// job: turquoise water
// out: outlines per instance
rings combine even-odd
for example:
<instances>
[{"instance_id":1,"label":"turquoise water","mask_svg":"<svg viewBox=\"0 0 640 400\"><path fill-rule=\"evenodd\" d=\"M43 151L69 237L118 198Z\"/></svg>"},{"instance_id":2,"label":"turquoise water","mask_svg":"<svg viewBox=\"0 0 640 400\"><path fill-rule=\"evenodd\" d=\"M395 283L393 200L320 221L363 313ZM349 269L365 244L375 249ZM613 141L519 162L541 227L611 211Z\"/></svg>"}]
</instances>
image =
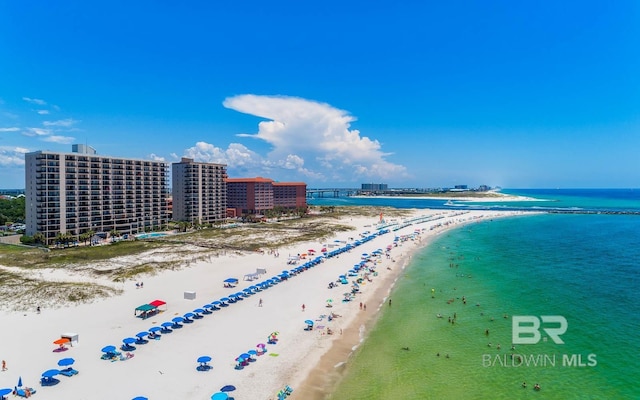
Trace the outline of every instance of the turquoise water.
<instances>
[{"instance_id":1,"label":"turquoise water","mask_svg":"<svg viewBox=\"0 0 640 400\"><path fill-rule=\"evenodd\" d=\"M523 398L583 399L640 399L637 379L640 375L638 333L640 329L640 310L637 295L640 281L640 216L592 214L587 215L541 214L476 223L446 233L415 257L392 293L393 307L387 307L380 320L348 367L344 379L331 398L342 399L500 399ZM518 344L511 350L514 316L562 316L568 323L567 331L559 336L565 344L557 344L543 331L537 344ZM608 206L627 210L632 201L625 197L622 204L608 198ZM511 352L537 364L513 366ZM570 197L562 202L571 207L585 205L584 201ZM593 207L603 203L587 196ZM531 388L538 382L542 389L538 393ZM558 324L543 324L547 328L555 328ZM525 380L528 384L526 390L520 386ZM455 315L455 324L447 321Z\"/></svg>"}]
</instances>

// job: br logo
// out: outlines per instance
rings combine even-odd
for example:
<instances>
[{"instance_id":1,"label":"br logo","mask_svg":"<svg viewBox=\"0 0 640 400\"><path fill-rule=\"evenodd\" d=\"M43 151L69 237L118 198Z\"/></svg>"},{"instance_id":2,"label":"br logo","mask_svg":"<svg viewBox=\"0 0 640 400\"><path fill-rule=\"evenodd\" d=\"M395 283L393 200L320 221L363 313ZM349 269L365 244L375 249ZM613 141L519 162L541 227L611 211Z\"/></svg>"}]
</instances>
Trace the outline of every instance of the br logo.
<instances>
[{"instance_id":1,"label":"br logo","mask_svg":"<svg viewBox=\"0 0 640 400\"><path fill-rule=\"evenodd\" d=\"M553 342L557 344L564 344L564 341L559 337L567 331L568 325L567 320L561 316L556 315L554 316L512 316L512 344L537 344L541 339L541 332L540 334L541 325L545 324L542 329Z\"/></svg>"}]
</instances>

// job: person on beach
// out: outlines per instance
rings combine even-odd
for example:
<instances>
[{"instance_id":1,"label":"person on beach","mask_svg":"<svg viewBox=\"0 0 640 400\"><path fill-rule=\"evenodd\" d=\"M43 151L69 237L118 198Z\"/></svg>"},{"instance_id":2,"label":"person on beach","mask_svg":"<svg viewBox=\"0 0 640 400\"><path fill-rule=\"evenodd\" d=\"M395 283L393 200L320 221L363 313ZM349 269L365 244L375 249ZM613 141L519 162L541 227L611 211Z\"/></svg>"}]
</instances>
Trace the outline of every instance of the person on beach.
<instances>
[{"instance_id":1,"label":"person on beach","mask_svg":"<svg viewBox=\"0 0 640 400\"><path fill-rule=\"evenodd\" d=\"M6 365L6 361L4 360L2 360L2 371L6 371L7 370Z\"/></svg>"},{"instance_id":2,"label":"person on beach","mask_svg":"<svg viewBox=\"0 0 640 400\"><path fill-rule=\"evenodd\" d=\"M302 310L304 313L305 309L305 304L302 304Z\"/></svg>"},{"instance_id":3,"label":"person on beach","mask_svg":"<svg viewBox=\"0 0 640 400\"><path fill-rule=\"evenodd\" d=\"M366 311L366 304L363 304L363 310Z\"/></svg>"},{"instance_id":4,"label":"person on beach","mask_svg":"<svg viewBox=\"0 0 640 400\"><path fill-rule=\"evenodd\" d=\"M523 388L526 388L527 386L526 382L523 382L522 385Z\"/></svg>"},{"instance_id":5,"label":"person on beach","mask_svg":"<svg viewBox=\"0 0 640 400\"><path fill-rule=\"evenodd\" d=\"M37 306L36 310L37 314L40 314L41 310L40 306Z\"/></svg>"},{"instance_id":6,"label":"person on beach","mask_svg":"<svg viewBox=\"0 0 640 400\"><path fill-rule=\"evenodd\" d=\"M363 308L363 303L361 302L360 301L359 306L360 310L364 309Z\"/></svg>"},{"instance_id":7,"label":"person on beach","mask_svg":"<svg viewBox=\"0 0 640 400\"><path fill-rule=\"evenodd\" d=\"M260 297L258 305L260 307L262 307L263 303L263 301Z\"/></svg>"},{"instance_id":8,"label":"person on beach","mask_svg":"<svg viewBox=\"0 0 640 400\"><path fill-rule=\"evenodd\" d=\"M391 306L392 302L392 301L390 298L388 302L389 308Z\"/></svg>"}]
</instances>

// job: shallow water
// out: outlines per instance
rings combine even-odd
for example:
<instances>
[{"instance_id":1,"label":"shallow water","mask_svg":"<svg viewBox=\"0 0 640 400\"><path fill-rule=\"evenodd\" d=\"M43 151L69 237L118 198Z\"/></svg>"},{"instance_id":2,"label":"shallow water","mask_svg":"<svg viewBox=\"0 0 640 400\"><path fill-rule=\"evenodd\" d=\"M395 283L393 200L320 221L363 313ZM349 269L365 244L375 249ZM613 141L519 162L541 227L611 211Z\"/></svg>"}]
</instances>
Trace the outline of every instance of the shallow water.
<instances>
[{"instance_id":1,"label":"shallow water","mask_svg":"<svg viewBox=\"0 0 640 400\"><path fill-rule=\"evenodd\" d=\"M378 323L349 364L345 375L330 399L482 399L543 398L571 399L576 398L640 398L636 377L640 375L637 338L640 327L640 309L635 298L640 282L640 218L636 216L604 215L549 215L545 214L494 220L473 224L445 233L415 257L391 295L393 305L386 307ZM538 317L557 314L567 320L568 328L560 337L565 344L557 344L543 329L537 344L518 344L511 350L514 315ZM520 354L523 359L537 364L514 366L510 353ZM540 383L542 390L538 393L533 390L533 383ZM542 324L541 328L555 328L558 324ZM455 316L454 324L448 321ZM526 380L527 388L521 386Z\"/></svg>"}]
</instances>

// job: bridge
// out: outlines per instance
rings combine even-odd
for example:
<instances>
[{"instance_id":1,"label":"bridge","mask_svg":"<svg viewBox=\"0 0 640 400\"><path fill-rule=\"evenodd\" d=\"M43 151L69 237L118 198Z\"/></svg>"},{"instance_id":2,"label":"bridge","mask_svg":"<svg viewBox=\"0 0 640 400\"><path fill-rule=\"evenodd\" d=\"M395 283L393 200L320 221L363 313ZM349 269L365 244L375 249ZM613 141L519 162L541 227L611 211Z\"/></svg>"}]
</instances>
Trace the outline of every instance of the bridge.
<instances>
[{"instance_id":1,"label":"bridge","mask_svg":"<svg viewBox=\"0 0 640 400\"><path fill-rule=\"evenodd\" d=\"M358 193L361 189L343 188L321 188L316 189L306 189L306 198L318 198L331 197L335 198L342 197L347 197L352 196Z\"/></svg>"}]
</instances>

